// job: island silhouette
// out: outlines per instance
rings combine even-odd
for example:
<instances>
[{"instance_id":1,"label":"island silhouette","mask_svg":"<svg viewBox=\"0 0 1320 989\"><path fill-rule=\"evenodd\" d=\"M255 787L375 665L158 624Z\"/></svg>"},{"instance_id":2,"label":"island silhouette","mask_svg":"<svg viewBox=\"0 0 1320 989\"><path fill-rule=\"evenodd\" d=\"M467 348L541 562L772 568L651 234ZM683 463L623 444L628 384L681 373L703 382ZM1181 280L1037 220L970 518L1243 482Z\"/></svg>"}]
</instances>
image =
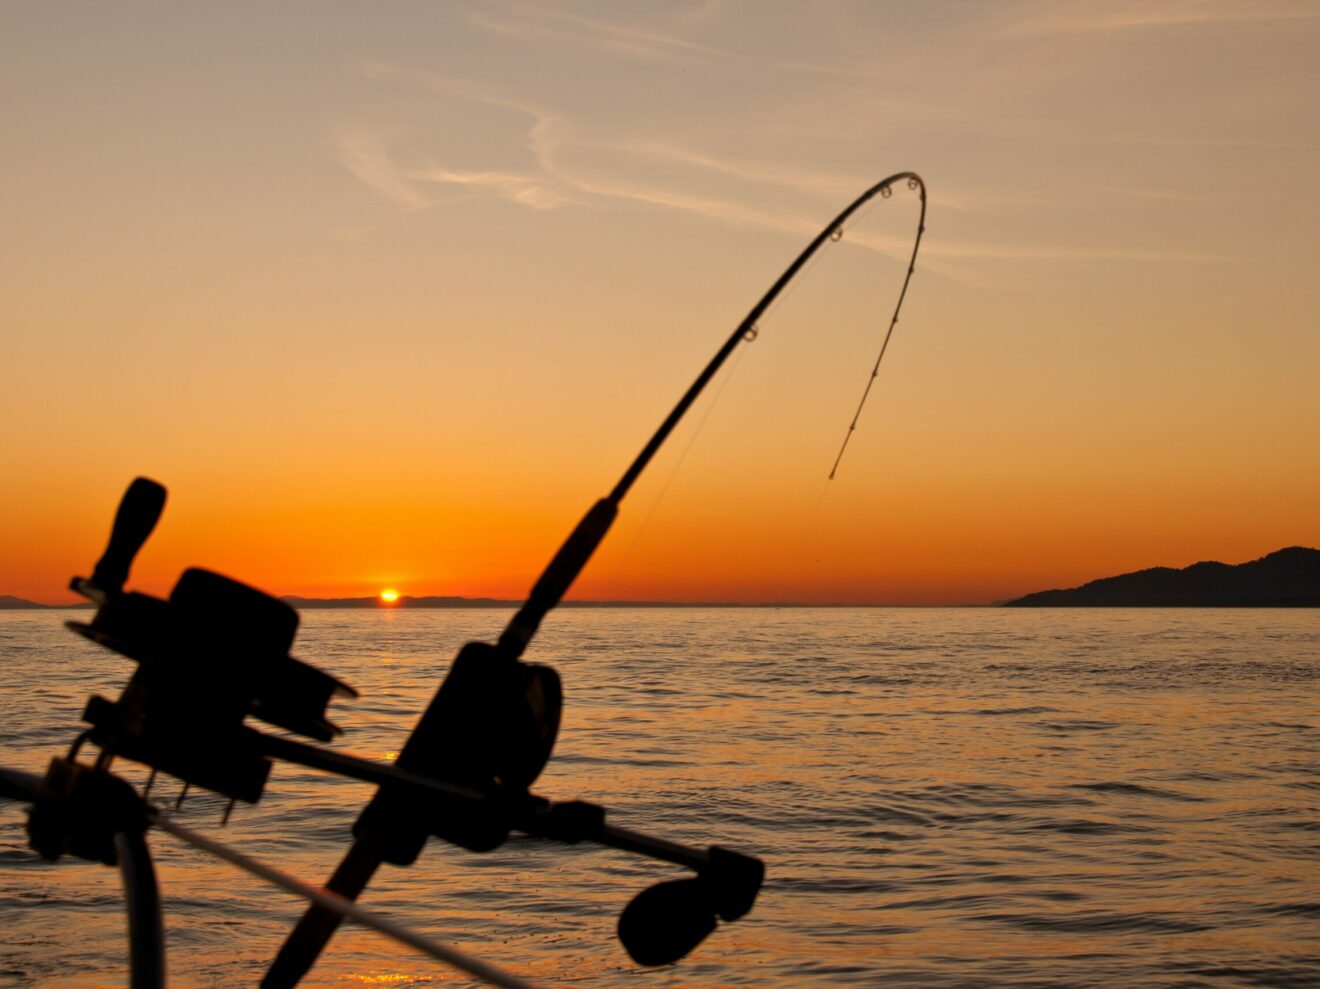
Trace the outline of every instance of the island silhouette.
<instances>
[{"instance_id":1,"label":"island silhouette","mask_svg":"<svg viewBox=\"0 0 1320 989\"><path fill-rule=\"evenodd\" d=\"M1012 607L1320 607L1320 550L1298 546L1282 549L1255 560L1235 565L1212 561L1199 562L1182 569L1157 567L1091 581L1077 588L1038 591L1002 604Z\"/></svg>"},{"instance_id":2,"label":"island silhouette","mask_svg":"<svg viewBox=\"0 0 1320 989\"><path fill-rule=\"evenodd\" d=\"M46 607L46 606L21 598L11 595L5 594L0 596L0 610L15 610L38 609Z\"/></svg>"}]
</instances>

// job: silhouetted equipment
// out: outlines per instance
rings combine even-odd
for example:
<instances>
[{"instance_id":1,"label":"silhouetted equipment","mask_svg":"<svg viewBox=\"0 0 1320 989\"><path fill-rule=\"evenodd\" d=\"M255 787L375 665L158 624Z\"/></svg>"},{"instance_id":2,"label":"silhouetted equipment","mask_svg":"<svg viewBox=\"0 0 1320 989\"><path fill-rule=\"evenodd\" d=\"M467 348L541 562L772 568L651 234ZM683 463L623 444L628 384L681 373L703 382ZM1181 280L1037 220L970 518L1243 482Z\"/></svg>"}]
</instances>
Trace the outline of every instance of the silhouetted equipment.
<instances>
[{"instance_id":1,"label":"silhouetted equipment","mask_svg":"<svg viewBox=\"0 0 1320 989\"><path fill-rule=\"evenodd\" d=\"M700 944L717 926L717 916L727 922L738 920L751 909L763 880L765 866L758 859L712 845L705 864L698 867L698 877L664 882L642 891L628 905L619 918L617 933L629 955L640 965L654 966L675 963Z\"/></svg>"},{"instance_id":2,"label":"silhouetted equipment","mask_svg":"<svg viewBox=\"0 0 1320 989\"><path fill-rule=\"evenodd\" d=\"M92 577L84 583L108 595L119 592L127 580L133 559L153 530L163 510L166 499L166 489L158 483L146 478L138 478L133 481L123 497L117 512L108 546L94 568Z\"/></svg>"},{"instance_id":3,"label":"silhouetted equipment","mask_svg":"<svg viewBox=\"0 0 1320 989\"><path fill-rule=\"evenodd\" d=\"M588 841L692 869L694 876L657 883L636 896L621 913L617 935L639 965L673 964L702 942L719 924L738 920L752 908L765 876L761 860L716 845L703 850L609 825L605 808L581 801L552 802L529 791L553 753L564 699L556 670L520 659L545 616L561 601L610 528L625 495L696 398L738 345L756 339L758 321L821 245L841 238L844 224L864 203L903 180L920 194L920 218L906 277L870 378L839 453L841 459L882 360L910 282L924 226L927 193L919 176L905 171L872 186L837 216L795 259L717 351L611 490L593 505L563 543L495 644L472 641L462 648L394 764L377 763L253 727L255 720L325 743L340 732L325 716L333 697L356 694L345 683L290 655L299 617L286 603L229 578L201 569L186 570L166 600L124 590L133 560L159 520L167 495L161 485L140 477L131 484L120 504L107 548L88 578L75 578L70 586L100 606L90 623L68 622L73 630L139 664L117 701L93 696L83 714L90 727L42 778L0 768L0 795L30 802L30 843L49 859L69 854L122 866L129 908L133 989L159 986L164 977L159 900L143 833L153 824L309 900L313 904L287 939L261 984L268 989L294 986L315 961L345 914L498 985L524 989L528 983L402 930L352 903L382 863L410 866L431 836L480 853L497 847L514 831L563 843ZM116 756L139 762L193 785L248 803L261 799L274 758L373 783L378 789L353 826L354 843L322 891L312 888L170 821L109 771ZM86 740L101 750L92 765L76 761Z\"/></svg>"},{"instance_id":4,"label":"silhouetted equipment","mask_svg":"<svg viewBox=\"0 0 1320 989\"><path fill-rule=\"evenodd\" d=\"M610 826L603 807L577 801L554 803L528 791L552 755L563 704L560 678L554 668L513 658L514 645L469 642L461 651L395 763L381 764L260 730L248 722L259 720L323 742L340 732L325 716L331 698L354 693L342 682L289 655L297 631L298 615L286 603L229 578L198 568L184 571L167 600L124 589L134 558L158 521L166 498L163 487L140 477L129 487L117 513L108 548L90 578L74 578L70 586L100 605L90 622L66 622L74 631L138 663L117 701L94 695L83 714L91 728L78 737L67 757L53 760L44 778L0 771L0 795L30 801L29 836L32 847L51 860L67 854L122 867L129 910L133 988L162 986L164 969L160 900L143 833L163 818L110 769L115 757L136 761L195 786L246 802L259 801L275 758L375 783L379 789L354 826L355 842L326 888L351 901L383 862L404 866L414 863L427 839L435 836L476 852L499 847L513 830L561 842L589 841L693 868L697 884L686 899L659 892L632 909L628 944L664 945L630 950L637 958L678 959L715 928L715 915L733 920L752 905L764 870L757 859L713 847L705 851ZM613 513L598 504L569 539L510 629L531 629L562 595L603 534ZM262 984L293 985L309 967L349 907L322 895L295 929ZM435 944L416 944L501 985L527 985ZM93 764L78 762L78 753L87 741L100 750Z\"/></svg>"},{"instance_id":5,"label":"silhouetted equipment","mask_svg":"<svg viewBox=\"0 0 1320 989\"><path fill-rule=\"evenodd\" d=\"M51 762L30 809L27 828L30 846L47 860L55 861L67 854L113 866L119 860L113 837L117 832L142 833L147 827L146 807L129 784L117 777L69 759L55 758Z\"/></svg>"},{"instance_id":6,"label":"silhouetted equipment","mask_svg":"<svg viewBox=\"0 0 1320 989\"><path fill-rule=\"evenodd\" d=\"M159 891L150 854L144 836L150 821L149 808L128 783L101 768L80 764L72 758L53 758L44 778L5 771L6 783L3 795L30 803L27 828L30 846L48 861L56 861L66 854L119 867L124 887L129 932L131 989L159 989L165 985L164 932Z\"/></svg>"},{"instance_id":7,"label":"silhouetted equipment","mask_svg":"<svg viewBox=\"0 0 1320 989\"><path fill-rule=\"evenodd\" d=\"M90 578L74 578L70 588L100 604L91 623L67 622L72 630L139 663L117 702L96 695L89 701L83 717L92 727L89 738L105 753L143 763L193 785L247 802L256 802L261 795L272 763L263 755L258 733L243 723L248 716L324 742L340 733L324 716L333 695L356 695L350 686L288 655L298 627L298 613L282 601L232 579L201 569L185 570L167 600L123 590L134 557L154 528L166 500L163 486L140 477L130 485L117 512L108 547Z\"/></svg>"},{"instance_id":8,"label":"silhouetted equipment","mask_svg":"<svg viewBox=\"0 0 1320 989\"><path fill-rule=\"evenodd\" d=\"M656 966L674 963L684 957L716 929L717 922L709 893L700 877L662 882L641 892L629 903L620 916L617 926L618 937L633 960L644 966Z\"/></svg>"}]
</instances>

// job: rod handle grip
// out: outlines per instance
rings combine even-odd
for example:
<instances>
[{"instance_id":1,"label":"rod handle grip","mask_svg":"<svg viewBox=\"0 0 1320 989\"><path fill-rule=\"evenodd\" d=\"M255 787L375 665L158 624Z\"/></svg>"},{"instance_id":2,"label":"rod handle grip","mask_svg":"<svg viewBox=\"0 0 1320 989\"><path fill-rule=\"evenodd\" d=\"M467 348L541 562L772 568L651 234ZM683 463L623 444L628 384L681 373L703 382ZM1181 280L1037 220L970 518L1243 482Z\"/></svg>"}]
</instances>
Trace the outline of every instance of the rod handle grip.
<instances>
[{"instance_id":1,"label":"rod handle grip","mask_svg":"<svg viewBox=\"0 0 1320 989\"><path fill-rule=\"evenodd\" d=\"M103 591L118 592L126 582L133 560L153 530L162 513L166 498L166 489L159 483L139 476L129 486L119 504L107 548L95 566L90 582Z\"/></svg>"}]
</instances>

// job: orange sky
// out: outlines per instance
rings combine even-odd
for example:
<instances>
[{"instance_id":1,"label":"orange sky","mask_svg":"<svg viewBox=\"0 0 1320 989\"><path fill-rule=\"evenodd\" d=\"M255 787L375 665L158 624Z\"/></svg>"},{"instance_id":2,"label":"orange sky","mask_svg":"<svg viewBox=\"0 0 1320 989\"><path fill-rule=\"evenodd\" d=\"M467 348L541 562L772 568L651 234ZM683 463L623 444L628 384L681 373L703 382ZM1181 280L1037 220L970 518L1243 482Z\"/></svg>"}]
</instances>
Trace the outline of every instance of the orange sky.
<instances>
[{"instance_id":1,"label":"orange sky","mask_svg":"<svg viewBox=\"0 0 1320 989\"><path fill-rule=\"evenodd\" d=\"M1307 2L1032 3L985 4L469 4L350 9L9 4L0 9L0 230L0 452L0 592L55 603L100 554L119 493L141 473L171 488L165 517L134 571L133 586L163 594L186 565L208 566L277 593L521 595L583 510L607 491L704 361L816 229L873 180L904 168L922 172L931 190L928 236L895 342L837 481L823 483L884 329L917 213L906 189L872 209L815 267L626 500L620 521L575 590L577 597L975 604L1145 566L1250 559L1289 544L1320 545L1320 336L1314 332L1320 197L1317 187L1320 9Z\"/></svg>"}]
</instances>

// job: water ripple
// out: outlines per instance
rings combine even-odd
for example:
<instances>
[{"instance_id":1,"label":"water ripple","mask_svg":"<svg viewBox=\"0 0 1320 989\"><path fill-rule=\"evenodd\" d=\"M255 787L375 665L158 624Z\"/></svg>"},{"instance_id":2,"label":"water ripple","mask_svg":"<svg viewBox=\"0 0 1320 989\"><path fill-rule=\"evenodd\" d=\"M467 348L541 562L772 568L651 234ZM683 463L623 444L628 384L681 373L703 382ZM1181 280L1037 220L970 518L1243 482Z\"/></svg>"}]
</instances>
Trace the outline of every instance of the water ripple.
<instances>
[{"instance_id":1,"label":"water ripple","mask_svg":"<svg viewBox=\"0 0 1320 989\"><path fill-rule=\"evenodd\" d=\"M701 846L719 843L765 856L768 881L752 914L721 929L675 970L637 971L613 938L618 911L642 889L682 871L590 845L553 846L521 836L482 856L432 842L411 869L381 868L365 900L396 918L550 985L786 989L809 986L1065 989L1127 987L1320 986L1320 670L1314 613L1257 611L942 609L618 610L557 611L527 657L559 667L568 699L558 749L537 790L606 804L613 823ZM0 984L92 986L123 983L122 896L115 870L66 858L52 865L28 852L21 808L0 805ZM348 729L343 748L384 759L395 755L460 643L499 634L503 611L451 611L307 613L296 651L355 685L363 696L332 713ZM169 918L173 977L183 989L255 983L300 906L160 834L152 836ZM0 693L7 701L0 733L6 763L36 771L69 743L88 694L115 695L132 666L68 635L56 614L0 615ZM203 794L185 803L182 820L314 882L322 882L343 853L369 786L280 765L261 804L239 807L225 832L217 828L223 801ZM348 927L306 984L311 989L354 984L453 985L451 974ZM171 800L178 784L162 777L157 793ZM146 774L126 763L123 772L139 787Z\"/></svg>"}]
</instances>

